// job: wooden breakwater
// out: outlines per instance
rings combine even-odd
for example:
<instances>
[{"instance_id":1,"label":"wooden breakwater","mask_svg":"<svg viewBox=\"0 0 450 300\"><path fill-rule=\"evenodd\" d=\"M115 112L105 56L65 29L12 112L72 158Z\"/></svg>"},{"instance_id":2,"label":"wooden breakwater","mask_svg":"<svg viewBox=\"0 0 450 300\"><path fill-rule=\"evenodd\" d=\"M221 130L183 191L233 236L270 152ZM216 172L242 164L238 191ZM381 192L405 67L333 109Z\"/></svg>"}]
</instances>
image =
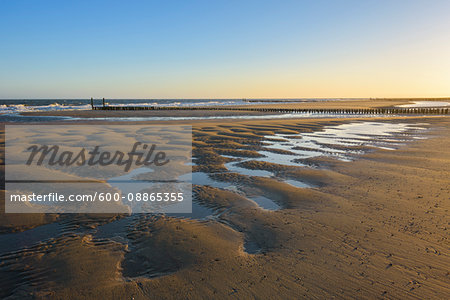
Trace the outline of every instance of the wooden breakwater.
<instances>
[{"instance_id":1,"label":"wooden breakwater","mask_svg":"<svg viewBox=\"0 0 450 300\"><path fill-rule=\"evenodd\" d=\"M207 110L212 111L216 110L227 111L241 111L258 112L281 113L315 114L337 114L360 115L394 115L399 114L422 115L447 115L450 113L450 109L445 107L427 107L405 108L383 107L385 108L366 108L362 109L354 108L347 108L343 109L339 108L314 109L300 108L265 108L243 107L174 107L152 106L107 106L92 106L93 110L133 111L142 110Z\"/></svg>"}]
</instances>

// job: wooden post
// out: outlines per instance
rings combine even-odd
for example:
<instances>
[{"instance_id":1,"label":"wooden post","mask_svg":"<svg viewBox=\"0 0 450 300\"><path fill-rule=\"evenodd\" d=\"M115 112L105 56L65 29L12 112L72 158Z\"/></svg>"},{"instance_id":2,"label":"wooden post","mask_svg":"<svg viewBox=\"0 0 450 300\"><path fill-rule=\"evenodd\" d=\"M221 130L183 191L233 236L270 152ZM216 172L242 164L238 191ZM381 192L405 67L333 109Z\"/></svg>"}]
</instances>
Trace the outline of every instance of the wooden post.
<instances>
[{"instance_id":1,"label":"wooden post","mask_svg":"<svg viewBox=\"0 0 450 300\"><path fill-rule=\"evenodd\" d=\"M105 98L103 98L102 101L103 107L105 107Z\"/></svg>"}]
</instances>

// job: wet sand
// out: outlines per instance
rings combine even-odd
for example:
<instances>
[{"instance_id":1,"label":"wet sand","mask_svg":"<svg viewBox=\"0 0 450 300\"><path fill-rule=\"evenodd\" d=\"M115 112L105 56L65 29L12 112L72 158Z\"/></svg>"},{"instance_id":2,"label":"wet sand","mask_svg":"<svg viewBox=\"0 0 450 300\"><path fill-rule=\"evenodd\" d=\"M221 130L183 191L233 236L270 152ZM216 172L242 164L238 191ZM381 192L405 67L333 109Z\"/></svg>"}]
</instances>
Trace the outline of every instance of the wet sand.
<instances>
[{"instance_id":1,"label":"wet sand","mask_svg":"<svg viewBox=\"0 0 450 300\"><path fill-rule=\"evenodd\" d=\"M247 176L235 173L219 176L215 180L239 183L248 194L233 190L201 185L193 187L197 202L214 213L213 217L190 219L167 216L135 215L128 218L118 215L20 215L2 214L0 219L3 235L58 221L62 234L27 248L0 254L1 297L22 298L32 295L38 298L71 299L105 299L254 298L379 298L444 299L450 296L448 222L448 210L450 206L450 119L443 117L403 117L399 118L370 118L370 121L397 123L426 123L427 131L420 134L426 138L407 142L396 150L373 149L352 161L343 161L328 157L312 158L313 166L288 168L277 164L261 164L256 167L279 172L276 177L284 175L311 184L310 188L299 188L273 177ZM193 149L196 160L193 170L214 173L225 169L233 156L256 157L262 146L261 138L268 135L317 132L327 126L351 122L358 119L292 119L288 120L242 120L172 121L165 124L189 123L193 125ZM265 196L279 205L277 210L264 209L247 197L252 194ZM104 229L110 223L113 229Z\"/></svg>"}]
</instances>

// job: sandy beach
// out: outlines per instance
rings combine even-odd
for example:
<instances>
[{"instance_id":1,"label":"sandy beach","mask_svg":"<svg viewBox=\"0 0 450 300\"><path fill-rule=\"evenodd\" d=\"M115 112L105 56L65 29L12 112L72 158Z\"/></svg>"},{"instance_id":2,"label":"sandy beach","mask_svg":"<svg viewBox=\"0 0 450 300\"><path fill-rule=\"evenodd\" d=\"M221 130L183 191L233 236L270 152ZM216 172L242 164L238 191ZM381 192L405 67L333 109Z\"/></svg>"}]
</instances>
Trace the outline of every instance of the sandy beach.
<instances>
[{"instance_id":1,"label":"sandy beach","mask_svg":"<svg viewBox=\"0 0 450 300\"><path fill-rule=\"evenodd\" d=\"M437 300L450 299L450 54L450 1L158 1L0 1L1 45L0 52L0 300L49 299L59 300L238 299L362 299Z\"/></svg>"},{"instance_id":2,"label":"sandy beach","mask_svg":"<svg viewBox=\"0 0 450 300\"><path fill-rule=\"evenodd\" d=\"M450 140L449 119L445 117L394 117L362 119L218 120L196 121L170 121L162 124L192 124L193 131L194 174L208 173L217 187L205 181L194 182L194 199L211 217L183 218L170 216L104 214L81 215L61 214L1 214L1 238L11 242L24 238L20 235L32 231L55 232L51 238L42 239L31 246L1 253L0 270L2 276L1 297L13 299L27 297L58 299L168 299L191 298L330 298L334 297L369 299L377 298L444 299L450 295L450 265L448 232ZM419 138L405 141L395 150L366 146L333 146L333 150L351 149L360 154L350 160L343 160L323 154L301 161L304 166L280 164L276 157L258 161L259 152L269 150L262 142L268 135L274 139L299 134L303 140L330 127L365 122L381 124L408 124L423 127ZM237 161L244 170L256 170L255 176L226 169ZM105 234L109 229L119 236L114 238ZM259 176L261 171L272 172L272 176ZM135 123L143 126L161 122L147 122ZM86 111L88 115L110 113ZM397 135L392 140L400 141L405 136ZM221 188L220 182L227 182L227 188ZM257 200L268 200L266 207ZM130 112L113 112L121 116ZM292 185L289 180L305 185ZM279 150L271 152L287 155Z\"/></svg>"}]
</instances>

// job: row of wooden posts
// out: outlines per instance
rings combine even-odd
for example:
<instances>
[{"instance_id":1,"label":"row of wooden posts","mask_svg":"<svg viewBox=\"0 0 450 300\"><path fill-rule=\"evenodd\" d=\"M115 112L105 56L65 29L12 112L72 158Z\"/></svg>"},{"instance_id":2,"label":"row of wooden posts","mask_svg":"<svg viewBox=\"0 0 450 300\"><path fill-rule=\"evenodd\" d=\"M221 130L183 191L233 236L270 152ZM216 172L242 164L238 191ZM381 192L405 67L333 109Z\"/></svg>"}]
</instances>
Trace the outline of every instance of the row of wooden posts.
<instances>
[{"instance_id":1,"label":"row of wooden posts","mask_svg":"<svg viewBox=\"0 0 450 300\"><path fill-rule=\"evenodd\" d=\"M404 108L387 107L383 108L366 108L362 109L358 108L348 108L344 109L340 108L315 109L307 108L266 108L244 107L175 107L153 106L110 106L105 104L105 98L102 99L102 106L95 106L94 103L93 98L91 98L91 104L92 110L112 110L116 111L121 110L130 110L134 111L139 110L211 110L234 111L270 112L277 113L295 113L330 114L349 114L358 115L401 114L419 114L448 115L450 112L449 108L437 107L426 107Z\"/></svg>"}]
</instances>

